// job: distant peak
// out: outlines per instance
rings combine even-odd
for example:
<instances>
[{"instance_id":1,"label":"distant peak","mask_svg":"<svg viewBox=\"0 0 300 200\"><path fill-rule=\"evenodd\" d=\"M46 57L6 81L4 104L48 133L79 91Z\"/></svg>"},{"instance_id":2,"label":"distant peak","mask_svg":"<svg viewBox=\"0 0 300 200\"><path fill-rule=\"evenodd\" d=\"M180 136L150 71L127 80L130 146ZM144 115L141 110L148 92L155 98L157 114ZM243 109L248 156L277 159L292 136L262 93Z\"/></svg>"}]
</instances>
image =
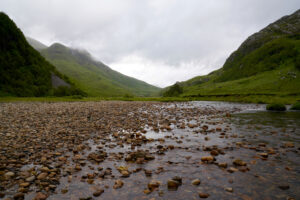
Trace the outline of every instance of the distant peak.
<instances>
[{"instance_id":1,"label":"distant peak","mask_svg":"<svg viewBox=\"0 0 300 200\"><path fill-rule=\"evenodd\" d=\"M67 48L67 47L60 43L54 43L49 47L51 48L55 48L60 47Z\"/></svg>"},{"instance_id":2,"label":"distant peak","mask_svg":"<svg viewBox=\"0 0 300 200\"><path fill-rule=\"evenodd\" d=\"M49 47L39 41L30 37L26 36L26 39L29 44L37 50L40 50L48 48Z\"/></svg>"}]
</instances>

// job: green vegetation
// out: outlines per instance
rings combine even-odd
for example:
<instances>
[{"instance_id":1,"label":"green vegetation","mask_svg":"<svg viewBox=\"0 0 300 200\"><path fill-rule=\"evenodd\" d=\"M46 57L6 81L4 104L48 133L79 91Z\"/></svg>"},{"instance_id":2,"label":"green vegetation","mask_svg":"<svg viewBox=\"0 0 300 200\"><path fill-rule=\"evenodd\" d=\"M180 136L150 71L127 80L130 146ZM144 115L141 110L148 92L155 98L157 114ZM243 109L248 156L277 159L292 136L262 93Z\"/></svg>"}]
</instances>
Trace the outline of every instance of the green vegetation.
<instances>
[{"instance_id":1,"label":"green vegetation","mask_svg":"<svg viewBox=\"0 0 300 200\"><path fill-rule=\"evenodd\" d=\"M292 105L291 110L300 110L300 101L296 102L296 103Z\"/></svg>"},{"instance_id":2,"label":"green vegetation","mask_svg":"<svg viewBox=\"0 0 300 200\"><path fill-rule=\"evenodd\" d=\"M285 105L283 104L278 103L274 103L272 104L268 104L266 107L267 110L272 111L285 111L286 109Z\"/></svg>"},{"instance_id":3,"label":"green vegetation","mask_svg":"<svg viewBox=\"0 0 300 200\"><path fill-rule=\"evenodd\" d=\"M214 81L219 82L223 82L248 77L267 71L273 70L283 65L288 64L294 65L296 68L296 59L300 53L299 48L300 35L294 35L296 36L291 36L275 39L271 41L266 43L259 48L244 56L237 61L229 63L225 63L223 73Z\"/></svg>"},{"instance_id":4,"label":"green vegetation","mask_svg":"<svg viewBox=\"0 0 300 200\"><path fill-rule=\"evenodd\" d=\"M56 89L52 87L52 82L51 77L53 74L67 82L72 86L72 83L67 80L64 76L57 71L54 66L49 63L34 49L29 45L20 29L18 29L14 22L5 14L1 12L0 15L0 86L0 96L40 96L53 95Z\"/></svg>"},{"instance_id":5,"label":"green vegetation","mask_svg":"<svg viewBox=\"0 0 300 200\"><path fill-rule=\"evenodd\" d=\"M56 88L55 88L53 92L53 95L58 97L71 96L82 97L86 97L87 95L86 93L79 89L73 86L74 87L60 86Z\"/></svg>"},{"instance_id":6,"label":"green vegetation","mask_svg":"<svg viewBox=\"0 0 300 200\"><path fill-rule=\"evenodd\" d=\"M54 65L60 72L69 76L71 81L79 88L84 91L90 96L115 97L119 96L120 97L125 95L136 96L152 96L158 93L160 89L154 86L148 84L144 82L124 75L118 72L111 69L107 66L100 62L94 60L88 52L83 51L69 48L63 45L56 43L49 47L40 51L42 55Z\"/></svg>"},{"instance_id":7,"label":"green vegetation","mask_svg":"<svg viewBox=\"0 0 300 200\"><path fill-rule=\"evenodd\" d=\"M287 17L281 19L255 34L251 36L234 52L229 57L222 68L211 73L205 76L199 76L178 84L183 88L183 93L179 96L188 98L211 99L226 99L232 101L237 101L263 103L274 103L278 101L282 103L294 103L299 100L300 92L299 86L300 84L300 30L300 11L297 12Z\"/></svg>"},{"instance_id":8,"label":"green vegetation","mask_svg":"<svg viewBox=\"0 0 300 200\"><path fill-rule=\"evenodd\" d=\"M177 83L174 84L174 85L170 87L165 91L163 92L163 96L166 97L177 97L184 92L183 91L183 90L181 86Z\"/></svg>"},{"instance_id":9,"label":"green vegetation","mask_svg":"<svg viewBox=\"0 0 300 200\"><path fill-rule=\"evenodd\" d=\"M51 102L74 101L147 101L170 102L193 101L224 101L233 102L256 103L273 103L292 104L296 102L295 98L296 99L300 100L300 95L296 96L275 95L235 95L237 96L230 95L218 96L214 95L197 97L134 97L130 96L116 97L85 97L81 95L72 95L74 96L54 97L0 97L0 102L19 102L28 101Z\"/></svg>"},{"instance_id":10,"label":"green vegetation","mask_svg":"<svg viewBox=\"0 0 300 200\"><path fill-rule=\"evenodd\" d=\"M54 97L4 97L0 97L0 102L34 102L32 101L41 102L58 102L79 101L84 101L82 102L91 101L147 101L168 102L182 102L187 101L196 100L195 98L191 98L171 97L121 97L85 97L78 95L72 95L74 96Z\"/></svg>"}]
</instances>

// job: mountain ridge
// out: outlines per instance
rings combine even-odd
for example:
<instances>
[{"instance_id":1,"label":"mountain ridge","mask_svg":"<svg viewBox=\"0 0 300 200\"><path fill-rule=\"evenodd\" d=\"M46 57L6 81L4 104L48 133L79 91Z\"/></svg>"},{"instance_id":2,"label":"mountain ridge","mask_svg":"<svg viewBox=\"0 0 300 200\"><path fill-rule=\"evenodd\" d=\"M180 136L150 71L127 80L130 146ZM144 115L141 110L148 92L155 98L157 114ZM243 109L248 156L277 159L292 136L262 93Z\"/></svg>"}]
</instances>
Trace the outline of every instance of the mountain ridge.
<instances>
[{"instance_id":1,"label":"mountain ridge","mask_svg":"<svg viewBox=\"0 0 300 200\"><path fill-rule=\"evenodd\" d=\"M158 91L161 89L145 82L132 77L127 76L110 68L110 67L92 57L90 53L84 50L77 49L71 48L59 43L55 43L44 49L39 49L40 53L62 73L68 75L72 81L78 87L84 91L90 96L127 96L125 95L133 96L131 95L140 96L152 96L158 93Z\"/></svg>"}]
</instances>

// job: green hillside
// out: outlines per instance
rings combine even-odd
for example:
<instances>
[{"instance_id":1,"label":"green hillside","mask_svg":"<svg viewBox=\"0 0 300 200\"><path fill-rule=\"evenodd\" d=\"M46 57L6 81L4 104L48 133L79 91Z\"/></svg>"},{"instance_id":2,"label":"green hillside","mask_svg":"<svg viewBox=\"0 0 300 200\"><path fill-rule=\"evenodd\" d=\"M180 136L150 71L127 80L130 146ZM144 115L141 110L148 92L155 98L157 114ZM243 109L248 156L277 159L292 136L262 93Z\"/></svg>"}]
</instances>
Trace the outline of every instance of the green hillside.
<instances>
[{"instance_id":1,"label":"green hillside","mask_svg":"<svg viewBox=\"0 0 300 200\"><path fill-rule=\"evenodd\" d=\"M222 68L211 73L205 76L199 76L184 82L177 83L182 87L183 92L179 95L187 97L217 96L260 95L287 95L300 96L300 12L299 10L293 14L282 18L268 26L259 32L252 35L234 52L229 57ZM167 94L171 88L164 89L164 94Z\"/></svg>"},{"instance_id":2,"label":"green hillside","mask_svg":"<svg viewBox=\"0 0 300 200\"><path fill-rule=\"evenodd\" d=\"M118 72L113 70L104 64L98 61L94 60L88 52L69 48L61 44L56 43L47 48L40 51L42 55L58 69L61 73L65 74L70 77L71 81L77 86L84 91L90 96L122 96L127 95L146 96L150 96L158 92L161 89L131 77L126 76Z\"/></svg>"},{"instance_id":3,"label":"green hillside","mask_svg":"<svg viewBox=\"0 0 300 200\"><path fill-rule=\"evenodd\" d=\"M28 44L22 32L8 16L1 12L0 15L0 96L47 96L55 94L60 91L63 90L69 94L73 94L73 91L78 92L77 90L68 79L68 78L57 71L54 66L49 63L33 48ZM65 87L59 87L63 85Z\"/></svg>"}]
</instances>

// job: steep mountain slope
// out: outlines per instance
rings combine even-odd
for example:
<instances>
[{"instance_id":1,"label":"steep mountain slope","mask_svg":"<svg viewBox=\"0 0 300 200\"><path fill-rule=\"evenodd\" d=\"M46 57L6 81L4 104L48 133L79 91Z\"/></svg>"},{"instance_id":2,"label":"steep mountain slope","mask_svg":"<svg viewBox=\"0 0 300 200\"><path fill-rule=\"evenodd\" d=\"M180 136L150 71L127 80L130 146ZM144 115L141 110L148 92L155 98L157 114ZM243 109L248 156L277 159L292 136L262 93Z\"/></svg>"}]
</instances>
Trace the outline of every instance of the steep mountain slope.
<instances>
[{"instance_id":1,"label":"steep mountain slope","mask_svg":"<svg viewBox=\"0 0 300 200\"><path fill-rule=\"evenodd\" d=\"M128 95L149 96L159 91L159 88L148 84L144 82L131 77L126 76L118 72L113 70L104 64L98 61L94 60L88 52L75 49L69 48L61 44L55 43L48 48L40 50L41 54L50 62L57 67L60 72L69 76L72 81L77 86L84 91L90 96L121 96Z\"/></svg>"},{"instance_id":2,"label":"steep mountain slope","mask_svg":"<svg viewBox=\"0 0 300 200\"><path fill-rule=\"evenodd\" d=\"M40 50L48 48L46 45L30 37L26 37L27 42L34 48L37 50Z\"/></svg>"},{"instance_id":3,"label":"steep mountain slope","mask_svg":"<svg viewBox=\"0 0 300 200\"><path fill-rule=\"evenodd\" d=\"M291 15L286 16L271 24L257 33L254 34L244 41L238 49L229 56L222 68L211 73L205 76L200 76L178 84L183 88L182 96L224 95L267 94L274 95L278 94L295 95L300 94L300 42L300 9Z\"/></svg>"},{"instance_id":4,"label":"steep mountain slope","mask_svg":"<svg viewBox=\"0 0 300 200\"><path fill-rule=\"evenodd\" d=\"M57 81L53 87L54 79L59 81L65 85L64 91L76 89L72 87L72 83L68 81L68 79L57 71L54 66L49 63L34 49L29 45L20 29L18 29L14 22L5 14L1 12L0 15L0 96L39 96L52 95L56 92L55 88L61 86Z\"/></svg>"}]
</instances>

